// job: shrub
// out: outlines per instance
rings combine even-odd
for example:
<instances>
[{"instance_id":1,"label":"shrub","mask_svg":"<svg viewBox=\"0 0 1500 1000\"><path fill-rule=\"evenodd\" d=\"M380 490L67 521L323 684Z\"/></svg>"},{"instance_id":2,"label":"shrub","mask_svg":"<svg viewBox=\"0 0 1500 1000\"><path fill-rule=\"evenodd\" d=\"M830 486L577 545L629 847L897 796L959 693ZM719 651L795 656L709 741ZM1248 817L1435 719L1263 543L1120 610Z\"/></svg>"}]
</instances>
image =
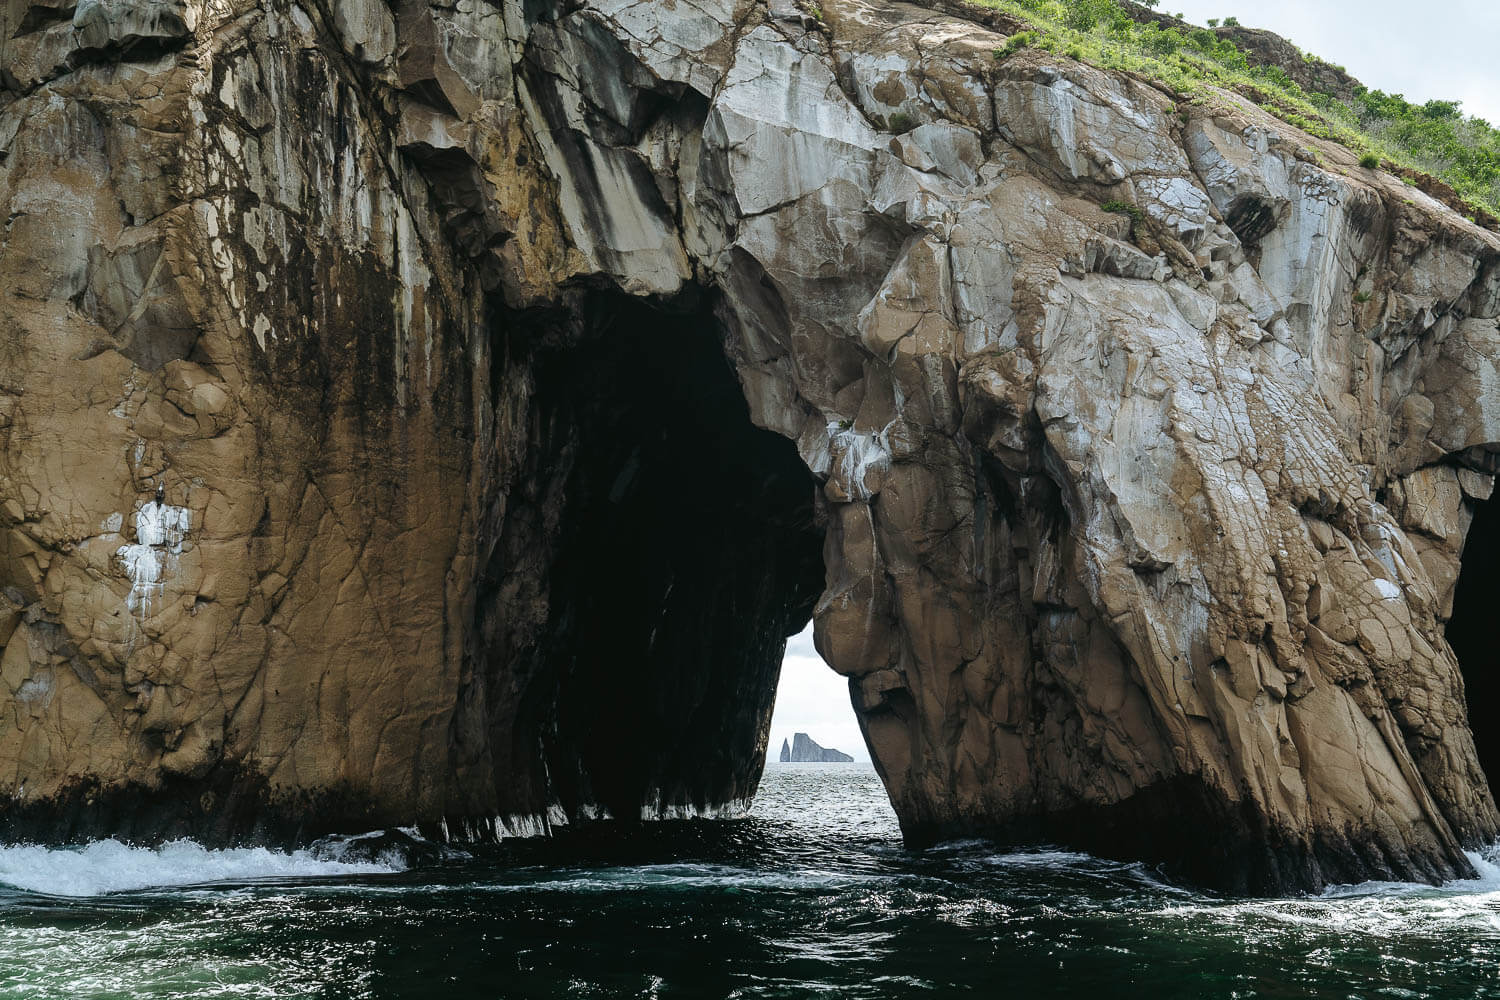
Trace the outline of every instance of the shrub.
<instances>
[{"instance_id":1,"label":"shrub","mask_svg":"<svg viewBox=\"0 0 1500 1000\"><path fill-rule=\"evenodd\" d=\"M1223 23L1225 27L1239 27L1240 23L1235 16L1225 17Z\"/></svg>"},{"instance_id":2,"label":"shrub","mask_svg":"<svg viewBox=\"0 0 1500 1000\"><path fill-rule=\"evenodd\" d=\"M1137 41L1146 51L1156 55L1169 55L1178 51L1184 43L1184 36L1175 28L1162 29L1154 23L1143 27L1137 31Z\"/></svg>"},{"instance_id":3,"label":"shrub","mask_svg":"<svg viewBox=\"0 0 1500 1000\"><path fill-rule=\"evenodd\" d=\"M890 115L887 120L888 130L898 135L909 132L916 128L919 123L915 117L906 111L898 110Z\"/></svg>"},{"instance_id":4,"label":"shrub","mask_svg":"<svg viewBox=\"0 0 1500 1000\"><path fill-rule=\"evenodd\" d=\"M1354 299L1357 303L1366 303L1370 301L1372 297L1372 293L1366 291L1362 291L1355 294Z\"/></svg>"},{"instance_id":5,"label":"shrub","mask_svg":"<svg viewBox=\"0 0 1500 1000\"><path fill-rule=\"evenodd\" d=\"M1423 117L1434 120L1451 119L1461 118L1460 102L1452 101L1431 100L1422 106L1421 113Z\"/></svg>"},{"instance_id":6,"label":"shrub","mask_svg":"<svg viewBox=\"0 0 1500 1000\"><path fill-rule=\"evenodd\" d=\"M1129 216L1133 223L1138 223L1144 218L1144 214L1138 206L1129 202L1118 200L1110 200L1101 206L1102 210L1109 213L1123 214Z\"/></svg>"},{"instance_id":7,"label":"shrub","mask_svg":"<svg viewBox=\"0 0 1500 1000\"><path fill-rule=\"evenodd\" d=\"M1400 95L1368 90L1356 97L1351 110L1366 133L1378 136L1384 146L1401 150L1410 164L1439 176L1462 196L1493 210L1500 206L1500 132L1480 119L1464 117L1459 102L1430 101L1419 107L1408 102Z\"/></svg>"},{"instance_id":8,"label":"shrub","mask_svg":"<svg viewBox=\"0 0 1500 1000\"><path fill-rule=\"evenodd\" d=\"M1285 89L1295 85L1291 78L1278 66L1268 66L1256 67L1254 72L1256 76L1273 83Z\"/></svg>"},{"instance_id":9,"label":"shrub","mask_svg":"<svg viewBox=\"0 0 1500 1000\"><path fill-rule=\"evenodd\" d=\"M1139 207L1129 202L1117 200L1112 200L1105 203L1101 206L1103 211L1127 216L1130 220L1129 227L1129 235L1133 242L1137 238L1139 225L1144 220L1144 214Z\"/></svg>"},{"instance_id":10,"label":"shrub","mask_svg":"<svg viewBox=\"0 0 1500 1000\"><path fill-rule=\"evenodd\" d=\"M1088 32L1093 30L1102 22L1113 22L1124 13L1113 0L1071 0L1067 7L1063 20L1065 25L1072 30Z\"/></svg>"},{"instance_id":11,"label":"shrub","mask_svg":"<svg viewBox=\"0 0 1500 1000\"><path fill-rule=\"evenodd\" d=\"M1122 10L1118 10L1112 17L1108 25L1109 32L1114 38L1127 41L1132 38L1138 27L1135 21Z\"/></svg>"},{"instance_id":12,"label":"shrub","mask_svg":"<svg viewBox=\"0 0 1500 1000\"><path fill-rule=\"evenodd\" d=\"M1360 166L1366 169L1374 170L1378 168L1380 164L1380 159L1375 153L1365 153L1360 159Z\"/></svg>"},{"instance_id":13,"label":"shrub","mask_svg":"<svg viewBox=\"0 0 1500 1000\"><path fill-rule=\"evenodd\" d=\"M1037 39L1036 33L1027 31L1019 33L1010 37L1002 48L994 50L994 58L998 61L1006 59L1017 52L1036 43Z\"/></svg>"}]
</instances>

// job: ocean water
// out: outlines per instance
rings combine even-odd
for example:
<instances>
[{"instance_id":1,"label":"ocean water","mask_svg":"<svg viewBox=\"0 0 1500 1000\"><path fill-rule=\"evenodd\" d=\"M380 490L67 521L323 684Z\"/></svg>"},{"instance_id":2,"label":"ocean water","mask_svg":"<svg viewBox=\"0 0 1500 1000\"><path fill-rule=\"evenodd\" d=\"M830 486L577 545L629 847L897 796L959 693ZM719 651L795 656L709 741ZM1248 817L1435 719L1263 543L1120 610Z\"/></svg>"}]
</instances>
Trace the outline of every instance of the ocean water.
<instances>
[{"instance_id":1,"label":"ocean water","mask_svg":"<svg viewBox=\"0 0 1500 1000\"><path fill-rule=\"evenodd\" d=\"M1440 888L1368 883L1301 900L1220 899L1169 885L1144 868L1058 851L1003 852L982 843L961 843L922 853L906 852L877 777L869 765L771 764L749 817L739 821L659 824L625 838L585 832L560 842L517 841L481 854L452 853L409 868L396 856L357 860L342 846L285 854L260 850L210 851L182 842L152 852L107 842L72 851L0 847L0 998L525 997L837 998L978 995L1025 998L1498 997L1500 981L1500 858L1476 858L1482 879Z\"/></svg>"}]
</instances>

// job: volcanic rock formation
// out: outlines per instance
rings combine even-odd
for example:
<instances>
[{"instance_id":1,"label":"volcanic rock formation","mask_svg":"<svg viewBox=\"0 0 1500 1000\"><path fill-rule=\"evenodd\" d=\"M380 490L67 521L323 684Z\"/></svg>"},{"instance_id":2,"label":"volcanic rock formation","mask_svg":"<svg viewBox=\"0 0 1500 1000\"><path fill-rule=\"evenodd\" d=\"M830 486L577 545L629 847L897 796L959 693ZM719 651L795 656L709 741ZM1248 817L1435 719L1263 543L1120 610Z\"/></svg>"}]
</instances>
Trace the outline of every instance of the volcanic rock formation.
<instances>
[{"instance_id":1,"label":"volcanic rock formation","mask_svg":"<svg viewBox=\"0 0 1500 1000\"><path fill-rule=\"evenodd\" d=\"M1496 567L1461 555L1500 462L1500 239L1405 184L1227 94L1190 104L1143 81L1028 49L999 62L1006 23L883 0L822 0L819 18L788 0L399 0L33 0L0 8L0 836L56 840L98 835L277 841L411 823L456 838L532 833L590 819L720 814L741 808L759 780L783 640L813 616L819 652L845 675L874 761L912 844L958 835L1037 838L1165 864L1181 876L1235 890L1278 891L1367 878L1470 875L1464 851L1500 832L1448 634L1471 649Z\"/></svg>"},{"instance_id":2,"label":"volcanic rock formation","mask_svg":"<svg viewBox=\"0 0 1500 1000\"><path fill-rule=\"evenodd\" d=\"M839 763L854 761L851 756L835 749L825 748L815 742L805 733L795 733L794 741L790 744L784 739L780 757L781 762Z\"/></svg>"},{"instance_id":3,"label":"volcanic rock formation","mask_svg":"<svg viewBox=\"0 0 1500 1000\"><path fill-rule=\"evenodd\" d=\"M1365 86L1342 67L1328 63L1312 54L1304 53L1289 40L1269 31L1232 23L1212 28L1218 38L1231 40L1245 55L1250 66L1277 67L1309 94L1323 93L1345 103L1352 102ZM1131 0L1120 0L1119 5L1127 16L1141 24L1155 24L1164 29L1173 28L1188 35L1197 28L1180 17Z\"/></svg>"}]
</instances>

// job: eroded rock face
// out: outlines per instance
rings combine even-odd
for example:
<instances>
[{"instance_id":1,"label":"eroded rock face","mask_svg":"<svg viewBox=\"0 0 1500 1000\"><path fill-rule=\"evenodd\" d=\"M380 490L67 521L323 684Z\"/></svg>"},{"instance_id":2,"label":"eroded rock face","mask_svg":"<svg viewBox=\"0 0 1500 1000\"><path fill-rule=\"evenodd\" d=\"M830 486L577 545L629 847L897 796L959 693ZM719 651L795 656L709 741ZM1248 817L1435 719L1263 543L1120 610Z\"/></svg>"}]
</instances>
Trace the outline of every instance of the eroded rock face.
<instances>
[{"instance_id":1,"label":"eroded rock face","mask_svg":"<svg viewBox=\"0 0 1500 1000\"><path fill-rule=\"evenodd\" d=\"M844 675L907 838L1040 837L1149 861L1222 887L1271 892L1368 877L1438 878L1470 872L1462 850L1500 832L1469 728L1461 670L1444 637L1471 510L1491 490L1500 440L1500 240L1414 190L1228 96L1187 106L1142 83L1029 50L997 63L998 26L887 0L824 0L821 22L781 0L271 4L12 4L1 17L0 192L8 217L0 259L0 697L0 829L53 839L93 833L283 838L414 822L472 837L536 831L586 818L717 813L754 791L783 639L814 614L819 652ZM658 713L655 741L621 756L611 726L626 712ZM1134 202L1141 221L1100 210L1106 201Z\"/></svg>"}]
</instances>

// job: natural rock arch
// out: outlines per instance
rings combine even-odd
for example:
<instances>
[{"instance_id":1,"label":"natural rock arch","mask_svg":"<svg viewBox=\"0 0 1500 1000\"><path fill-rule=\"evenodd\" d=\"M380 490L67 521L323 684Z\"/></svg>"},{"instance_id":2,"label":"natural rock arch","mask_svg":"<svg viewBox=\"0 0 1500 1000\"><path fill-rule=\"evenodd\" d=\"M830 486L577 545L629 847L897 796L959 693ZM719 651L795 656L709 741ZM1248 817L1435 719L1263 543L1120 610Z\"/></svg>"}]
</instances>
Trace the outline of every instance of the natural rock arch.
<instances>
[{"instance_id":1,"label":"natural rock arch","mask_svg":"<svg viewBox=\"0 0 1500 1000\"><path fill-rule=\"evenodd\" d=\"M0 187L9 227L0 265L0 679L0 833L53 840L104 834L279 840L416 822L448 836L495 837L641 809L650 816L709 811L748 794L777 638L807 615L823 537L817 646L850 685L874 759L912 843L968 834L1051 839L1155 863L1222 888L1271 892L1368 877L1439 878L1471 872L1463 851L1500 833L1442 626L1463 540L1457 511L1489 488L1492 468L1471 450L1500 439L1500 239L1337 146L1298 133L1230 94L1186 106L1147 83L1030 48L997 63L1007 28L887 0L824 0L819 20L788 4L725 0L692 3L254 4L238 1L150 19L155 43L128 5L94 5L85 45L70 24L0 12ZM707 462L723 518L688 500L700 470L673 458L732 438L764 456L748 470ZM648 371L650 358L723 391L666 409L714 416L678 424L657 413L684 381ZM666 611L674 647L647 673L648 617ZM655 714L655 737L629 745L615 706ZM641 502L624 538L609 513L640 498L681 504L674 519ZM632 425L669 442L631 474ZM158 491L176 526L165 542L140 523ZM585 631L588 616L611 621L619 649ZM684 671L688 661L723 654L732 670ZM673 535L682 523L712 541L699 551ZM1101 210L1115 200L1135 204L1139 221Z\"/></svg>"},{"instance_id":2,"label":"natural rock arch","mask_svg":"<svg viewBox=\"0 0 1500 1000\"><path fill-rule=\"evenodd\" d=\"M1500 643L1497 639L1497 615L1500 611L1500 501L1492 494L1472 498L1472 520L1464 537L1461 570L1456 583L1452 615L1446 627L1446 637L1454 651L1463 673L1467 706L1479 763L1492 783L1500 773L1500 730L1491 719L1500 704Z\"/></svg>"},{"instance_id":3,"label":"natural rock arch","mask_svg":"<svg viewBox=\"0 0 1500 1000\"><path fill-rule=\"evenodd\" d=\"M695 289L662 306L616 293L585 293L566 316L509 318L501 329L530 355L534 438L527 462L534 484L546 484L532 509L509 512L525 527L554 518L556 522L523 542L543 550L522 553L505 534L490 557L478 606L480 637L489 654L484 677L494 693L489 715L492 745L523 748L502 799L515 814L638 819L732 815L747 809L765 757L776 683L787 638L806 626L823 585L823 531L816 482L787 439L753 425L729 360L714 295ZM516 591L540 577L546 592L536 594L538 626L521 649L506 643ZM540 334L550 322L556 337Z\"/></svg>"}]
</instances>

